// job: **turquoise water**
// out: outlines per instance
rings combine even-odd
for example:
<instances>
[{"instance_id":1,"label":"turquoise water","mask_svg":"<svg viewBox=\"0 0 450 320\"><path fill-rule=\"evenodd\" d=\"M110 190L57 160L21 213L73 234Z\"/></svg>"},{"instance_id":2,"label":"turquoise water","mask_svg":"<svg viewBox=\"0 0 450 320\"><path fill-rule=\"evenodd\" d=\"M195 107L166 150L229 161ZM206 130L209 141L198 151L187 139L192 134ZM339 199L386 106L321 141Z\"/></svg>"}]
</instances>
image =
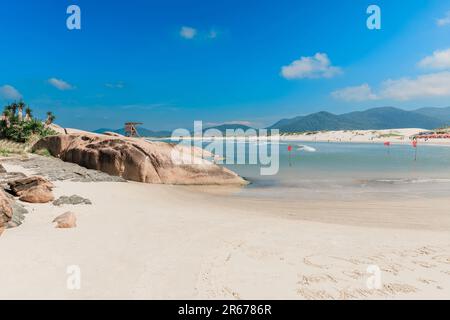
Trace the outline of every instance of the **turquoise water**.
<instances>
[{"instance_id":1,"label":"turquoise water","mask_svg":"<svg viewBox=\"0 0 450 320\"><path fill-rule=\"evenodd\" d=\"M272 176L265 176L261 174L259 165L223 165L250 181L250 185L239 192L238 196L273 198L281 198L301 200L318 198L348 200L359 199L400 198L443 197L450 196L450 147L442 146L419 145L416 151L411 145L394 145L387 147L381 144L302 142L291 141L279 143L279 170L277 174ZM247 158L251 149L249 142L244 144ZM315 152L299 150L299 146L305 146L309 149L313 148ZM288 145L292 145L292 152L288 151ZM205 142L204 147L209 144Z\"/></svg>"},{"instance_id":2,"label":"turquoise water","mask_svg":"<svg viewBox=\"0 0 450 320\"><path fill-rule=\"evenodd\" d=\"M412 198L446 196L450 196L450 148L441 146L419 146L416 151L411 145L394 145L387 147L381 144L331 143L316 143L290 142L280 144L280 170L275 176L261 176L259 166L251 165L227 165L228 168L236 172L250 181L251 185L242 191L240 195L247 196L305 199L318 198L351 200L356 198L367 199L382 197L386 198ZM315 153L297 149L299 145L315 148ZM288 152L288 145L292 145L292 152Z\"/></svg>"}]
</instances>

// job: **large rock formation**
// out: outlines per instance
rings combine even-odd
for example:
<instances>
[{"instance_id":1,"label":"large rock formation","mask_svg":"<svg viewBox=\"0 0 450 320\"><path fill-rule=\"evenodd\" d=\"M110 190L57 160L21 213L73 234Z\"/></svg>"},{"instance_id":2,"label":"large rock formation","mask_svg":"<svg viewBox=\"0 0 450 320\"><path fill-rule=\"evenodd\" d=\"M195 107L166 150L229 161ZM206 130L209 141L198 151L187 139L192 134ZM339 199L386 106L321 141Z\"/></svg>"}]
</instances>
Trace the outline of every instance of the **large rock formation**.
<instances>
[{"instance_id":1,"label":"large rock formation","mask_svg":"<svg viewBox=\"0 0 450 320\"><path fill-rule=\"evenodd\" d=\"M13 213L12 202L1 188L0 190L0 236L3 232L5 228L6 229L13 216Z\"/></svg>"},{"instance_id":2,"label":"large rock formation","mask_svg":"<svg viewBox=\"0 0 450 320\"><path fill-rule=\"evenodd\" d=\"M205 185L246 184L246 181L233 172L227 169L214 164L207 160L201 158L202 152L197 149L160 142L151 142L141 139L90 134L70 134L64 135L50 136L42 139L33 146L33 150L47 149L52 155L65 161L75 163L86 168L97 170L132 181L160 184L196 185Z\"/></svg>"},{"instance_id":3,"label":"large rock formation","mask_svg":"<svg viewBox=\"0 0 450 320\"><path fill-rule=\"evenodd\" d=\"M125 136L118 133L112 132L106 131L108 132L104 132L101 134L108 136L121 137L125 137Z\"/></svg>"}]
</instances>

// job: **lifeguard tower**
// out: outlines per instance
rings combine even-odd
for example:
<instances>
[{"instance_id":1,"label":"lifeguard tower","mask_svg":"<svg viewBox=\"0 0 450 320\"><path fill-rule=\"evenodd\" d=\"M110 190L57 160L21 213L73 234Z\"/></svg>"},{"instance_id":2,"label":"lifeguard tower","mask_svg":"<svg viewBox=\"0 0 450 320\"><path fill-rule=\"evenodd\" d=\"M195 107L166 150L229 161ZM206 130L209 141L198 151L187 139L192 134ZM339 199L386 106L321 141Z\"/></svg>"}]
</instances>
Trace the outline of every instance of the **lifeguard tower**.
<instances>
[{"instance_id":1,"label":"lifeguard tower","mask_svg":"<svg viewBox=\"0 0 450 320\"><path fill-rule=\"evenodd\" d=\"M143 123L135 122L129 122L125 123L125 133L127 137L140 137L140 136L137 130L137 126L142 125L143 125Z\"/></svg>"}]
</instances>

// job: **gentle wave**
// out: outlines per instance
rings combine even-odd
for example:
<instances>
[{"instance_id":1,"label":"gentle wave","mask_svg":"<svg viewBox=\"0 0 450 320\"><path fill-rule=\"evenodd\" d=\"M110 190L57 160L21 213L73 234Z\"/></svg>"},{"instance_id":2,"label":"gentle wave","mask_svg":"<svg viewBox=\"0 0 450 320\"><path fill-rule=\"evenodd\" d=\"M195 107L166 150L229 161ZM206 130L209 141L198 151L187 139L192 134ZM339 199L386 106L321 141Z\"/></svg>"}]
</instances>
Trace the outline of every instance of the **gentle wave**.
<instances>
[{"instance_id":1,"label":"gentle wave","mask_svg":"<svg viewBox=\"0 0 450 320\"><path fill-rule=\"evenodd\" d=\"M406 178L402 179L380 179L370 180L360 181L364 184L417 184L436 183L450 183L450 179L425 178L421 179L421 178Z\"/></svg>"}]
</instances>

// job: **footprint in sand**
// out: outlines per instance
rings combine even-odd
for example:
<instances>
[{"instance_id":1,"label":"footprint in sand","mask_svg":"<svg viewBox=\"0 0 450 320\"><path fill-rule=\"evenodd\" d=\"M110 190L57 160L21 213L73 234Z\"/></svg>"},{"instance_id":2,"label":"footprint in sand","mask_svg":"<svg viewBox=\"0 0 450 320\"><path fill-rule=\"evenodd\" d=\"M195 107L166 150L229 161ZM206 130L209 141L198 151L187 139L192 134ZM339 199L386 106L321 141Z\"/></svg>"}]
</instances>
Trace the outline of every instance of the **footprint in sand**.
<instances>
[{"instance_id":1,"label":"footprint in sand","mask_svg":"<svg viewBox=\"0 0 450 320\"><path fill-rule=\"evenodd\" d=\"M441 263L446 264L450 264L450 256L446 255L440 255L438 256L432 257L433 260L438 262Z\"/></svg>"},{"instance_id":2,"label":"footprint in sand","mask_svg":"<svg viewBox=\"0 0 450 320\"><path fill-rule=\"evenodd\" d=\"M428 279L424 279L420 278L418 279L416 279L420 282L428 285L435 284L436 282L436 281Z\"/></svg>"},{"instance_id":3,"label":"footprint in sand","mask_svg":"<svg viewBox=\"0 0 450 320\"><path fill-rule=\"evenodd\" d=\"M417 291L417 290L418 289L413 286L405 284L391 283L383 286L383 291L388 293L391 295L395 295L401 293L405 294L409 293L413 293Z\"/></svg>"},{"instance_id":4,"label":"footprint in sand","mask_svg":"<svg viewBox=\"0 0 450 320\"><path fill-rule=\"evenodd\" d=\"M357 280L364 278L367 276L367 273L365 273L359 270L355 270L347 271L349 270L345 270L341 273L348 277L352 279Z\"/></svg>"},{"instance_id":5,"label":"footprint in sand","mask_svg":"<svg viewBox=\"0 0 450 320\"><path fill-rule=\"evenodd\" d=\"M328 265L320 264L312 262L312 258L316 256L308 256L303 258L303 263L308 266L317 268L322 269L329 269L330 267Z\"/></svg>"},{"instance_id":6,"label":"footprint in sand","mask_svg":"<svg viewBox=\"0 0 450 320\"><path fill-rule=\"evenodd\" d=\"M338 280L332 276L328 274L317 274L313 275L299 275L301 278L299 282L297 283L303 286L308 286L312 284L315 284L323 282L327 282L338 283Z\"/></svg>"},{"instance_id":7,"label":"footprint in sand","mask_svg":"<svg viewBox=\"0 0 450 320\"><path fill-rule=\"evenodd\" d=\"M333 256L331 258L349 263L355 265L369 265L373 264L373 262L366 260L362 260L366 258L362 257L357 258L353 257L345 258Z\"/></svg>"},{"instance_id":8,"label":"footprint in sand","mask_svg":"<svg viewBox=\"0 0 450 320\"><path fill-rule=\"evenodd\" d=\"M301 296L305 299L310 300L333 300L335 299L332 294L331 294L324 290L313 290L305 288L302 288L298 290L298 294Z\"/></svg>"},{"instance_id":9,"label":"footprint in sand","mask_svg":"<svg viewBox=\"0 0 450 320\"><path fill-rule=\"evenodd\" d=\"M411 262L414 263L412 264L419 265L421 267L429 269L432 268L434 268L438 265L434 264L424 261L420 261L416 260Z\"/></svg>"}]
</instances>

